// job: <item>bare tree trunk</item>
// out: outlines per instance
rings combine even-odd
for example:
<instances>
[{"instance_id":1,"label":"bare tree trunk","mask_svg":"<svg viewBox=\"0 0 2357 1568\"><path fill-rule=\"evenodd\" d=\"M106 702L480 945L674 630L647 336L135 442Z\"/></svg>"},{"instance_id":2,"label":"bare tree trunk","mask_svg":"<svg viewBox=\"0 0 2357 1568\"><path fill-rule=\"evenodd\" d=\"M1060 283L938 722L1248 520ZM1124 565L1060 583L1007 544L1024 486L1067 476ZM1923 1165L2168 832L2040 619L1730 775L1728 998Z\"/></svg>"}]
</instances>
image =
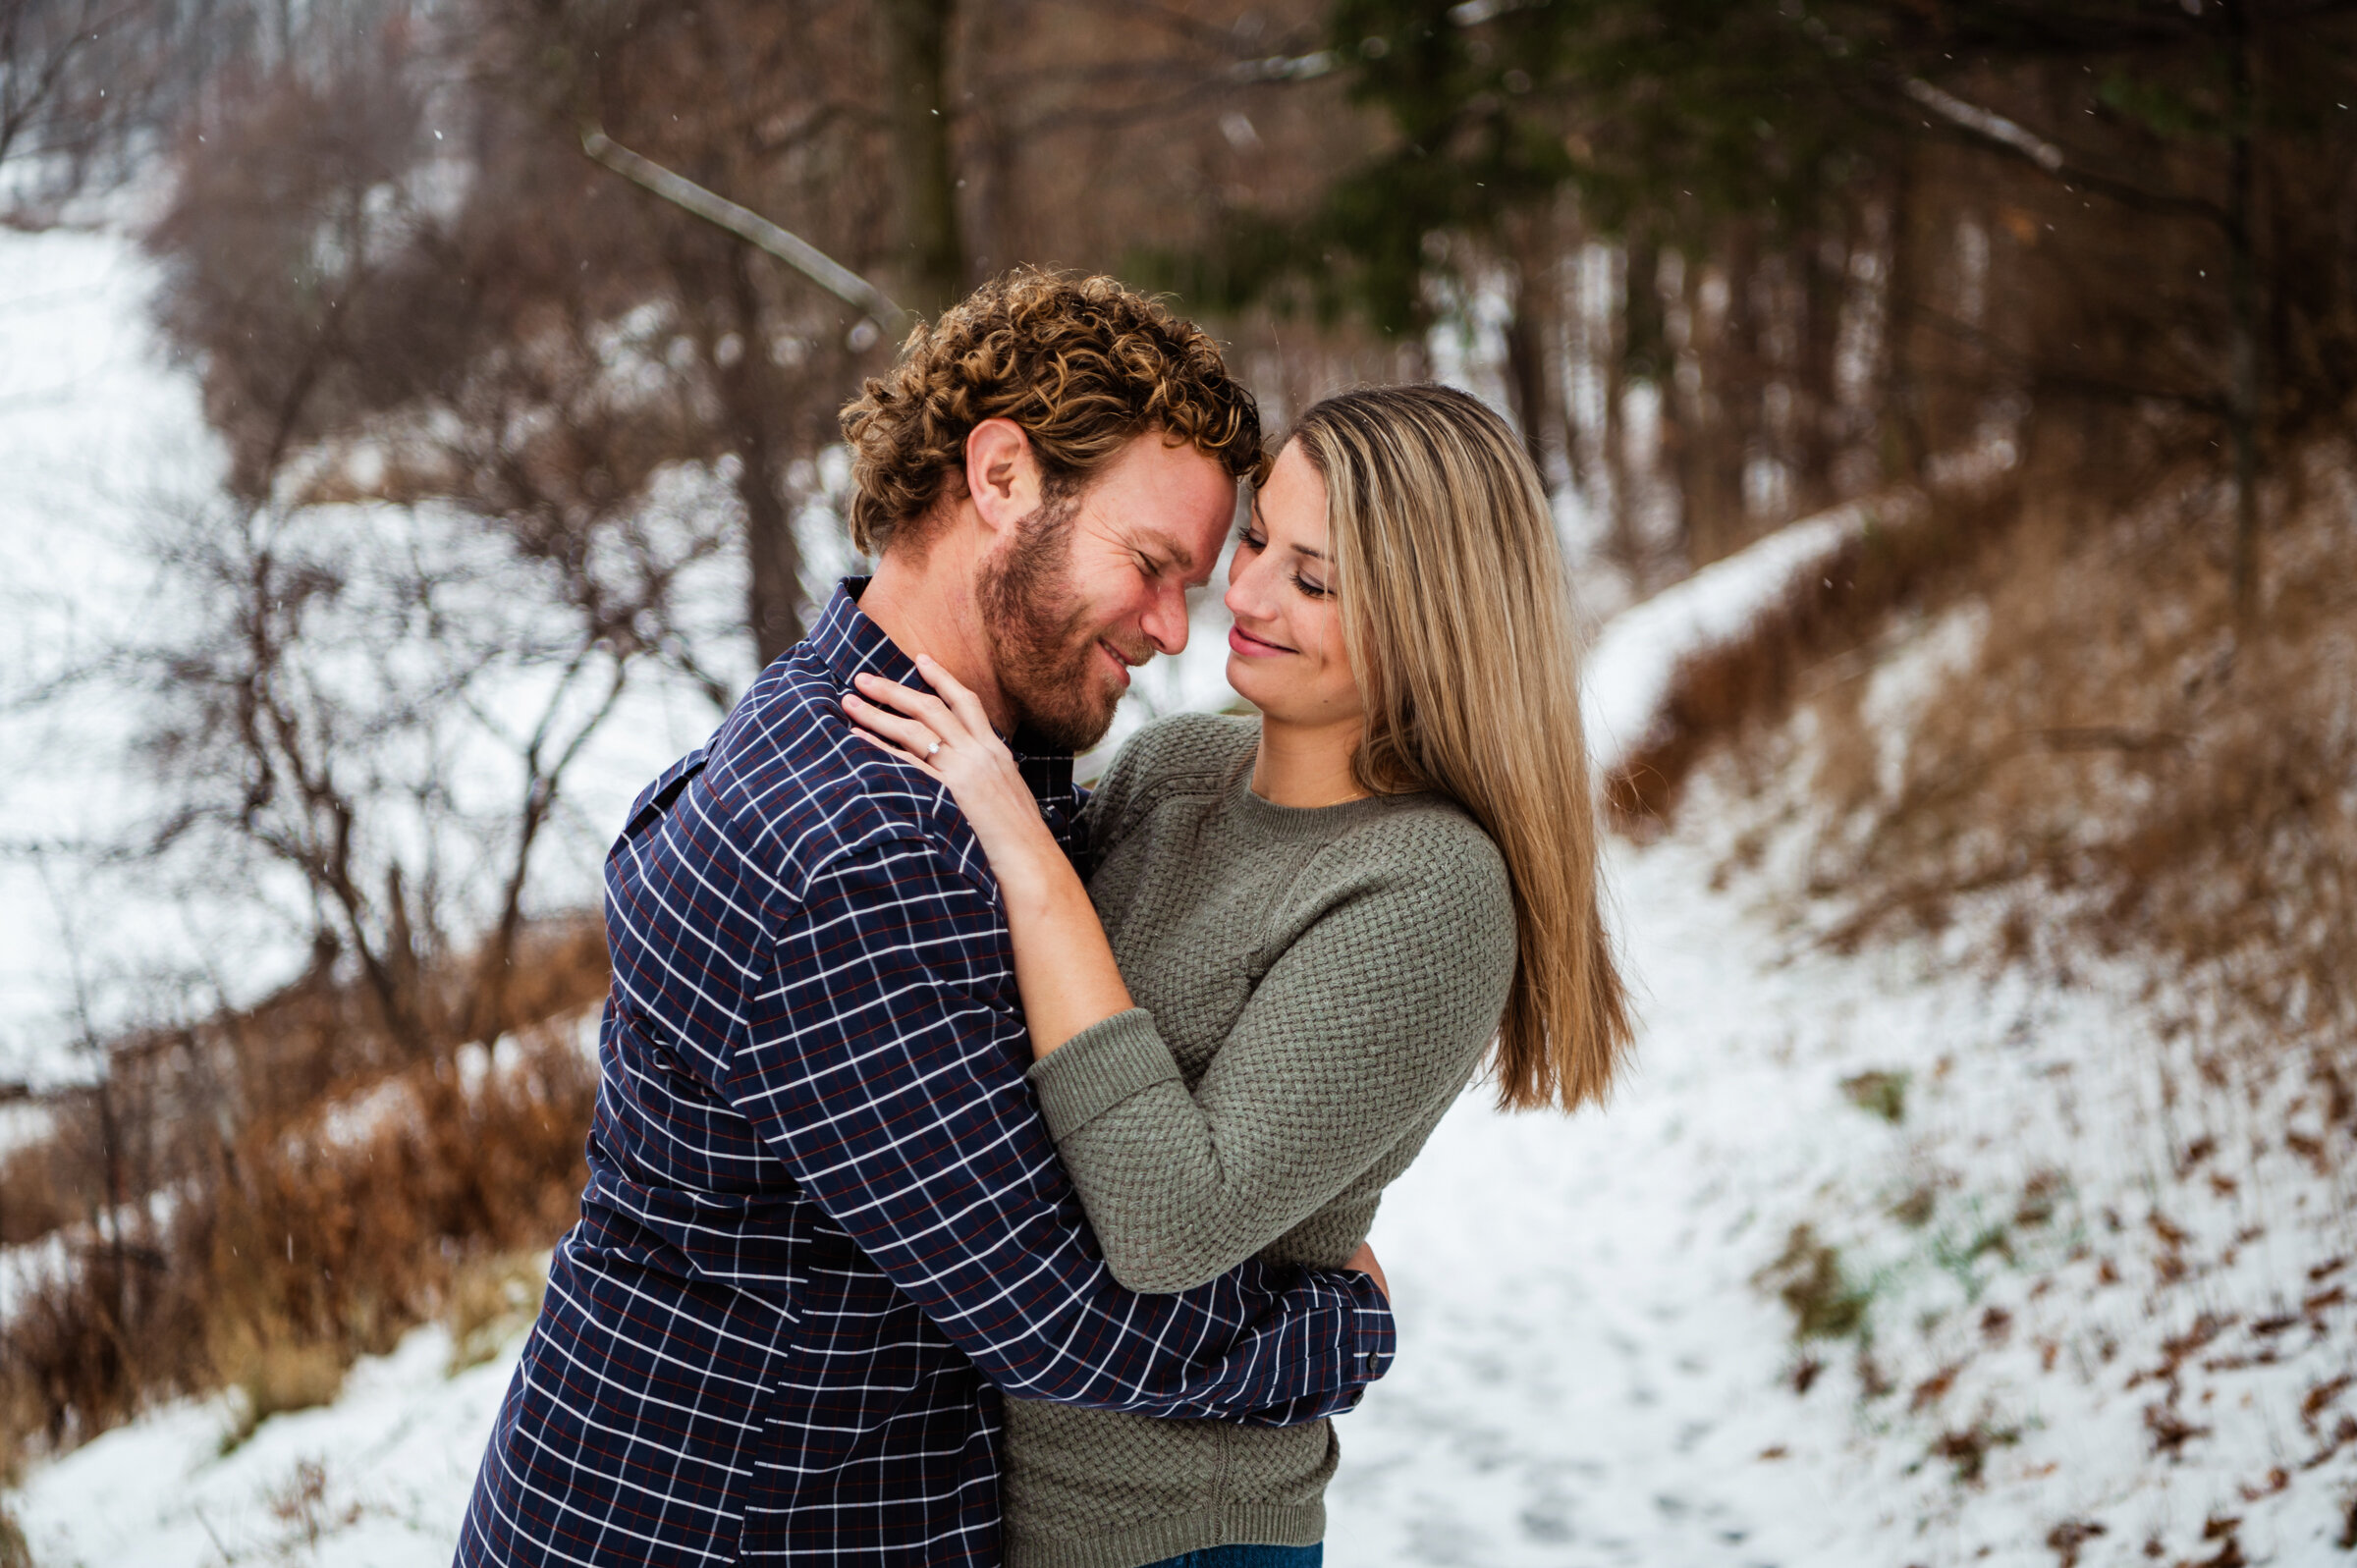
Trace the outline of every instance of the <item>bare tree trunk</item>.
<instances>
[{"instance_id":1,"label":"bare tree trunk","mask_svg":"<svg viewBox=\"0 0 2357 1568\"><path fill-rule=\"evenodd\" d=\"M1757 312L1753 296L1756 238L1746 224L1736 222L1717 248L1725 297L1715 320L1698 329L1697 357L1705 420L1702 428L1690 433L1684 455L1687 464L1687 546L1689 566L1699 568L1738 548L1746 531L1744 476L1759 425L1763 379L1756 351ZM1698 293L1697 316L1705 315Z\"/></svg>"},{"instance_id":2,"label":"bare tree trunk","mask_svg":"<svg viewBox=\"0 0 2357 1568\"><path fill-rule=\"evenodd\" d=\"M1561 443L1567 479L1583 502L1592 502L1598 491L1600 462L1584 403L1588 393L1588 378L1598 358L1593 346L1593 326L1587 306L1584 257L1587 251L1587 239L1574 198L1564 192L1558 197L1560 219L1559 242L1548 270L1548 286L1554 294L1554 314L1558 329L1549 351L1555 355L1560 387L1557 439Z\"/></svg>"},{"instance_id":3,"label":"bare tree trunk","mask_svg":"<svg viewBox=\"0 0 2357 1568\"><path fill-rule=\"evenodd\" d=\"M786 430L776 427L785 405L771 384L777 372L766 351L765 316L749 250L738 245L728 255L728 296L735 316L736 357L728 364L716 364L717 381L732 441L740 460L737 488L744 511L749 570L748 613L759 663L765 667L803 637L805 609L798 543L794 532L787 472L791 458Z\"/></svg>"},{"instance_id":4,"label":"bare tree trunk","mask_svg":"<svg viewBox=\"0 0 2357 1568\"><path fill-rule=\"evenodd\" d=\"M968 264L985 277L1003 271L1022 251L1019 195L1025 138L1019 125L1022 79L995 78L981 71L964 96L962 126L968 146L969 198L962 206ZM971 12L960 41L974 60L987 61L1014 51L1015 37L1033 23L1032 7L1008 0Z\"/></svg>"},{"instance_id":5,"label":"bare tree trunk","mask_svg":"<svg viewBox=\"0 0 2357 1568\"><path fill-rule=\"evenodd\" d=\"M1519 257L1513 261L1514 290L1513 310L1505 332L1507 380L1516 421L1532 463L1545 475L1548 466L1547 436L1551 424L1547 370L1547 347L1550 337L1545 290L1533 284L1531 268Z\"/></svg>"},{"instance_id":6,"label":"bare tree trunk","mask_svg":"<svg viewBox=\"0 0 2357 1568\"><path fill-rule=\"evenodd\" d=\"M2254 149L2256 99L2247 0L2230 0L2222 7L2228 35L2231 110L2226 236L2229 247L2230 375L2228 413L2232 449L2235 520L2230 587L2237 617L2247 622L2256 607L2259 569L2258 433L2261 406L2259 351L2260 307L2255 250Z\"/></svg>"},{"instance_id":7,"label":"bare tree trunk","mask_svg":"<svg viewBox=\"0 0 2357 1568\"><path fill-rule=\"evenodd\" d=\"M1651 241L1631 241L1622 247L1622 272L1617 340L1608 360L1606 426L1606 460L1611 479L1613 510L1612 544L1641 595L1654 579L1647 542L1639 536L1637 474L1630 459L1625 402L1638 383L1659 383L1663 331L1661 304L1658 290L1659 250Z\"/></svg>"},{"instance_id":8,"label":"bare tree trunk","mask_svg":"<svg viewBox=\"0 0 2357 1568\"><path fill-rule=\"evenodd\" d=\"M873 0L872 10L885 81L904 271L908 284L904 299L930 316L956 301L965 291L965 254L959 230L947 78L955 0Z\"/></svg>"},{"instance_id":9,"label":"bare tree trunk","mask_svg":"<svg viewBox=\"0 0 2357 1568\"><path fill-rule=\"evenodd\" d=\"M1601 464L1610 514L1607 533L1608 549L1629 575L1632 589L1641 596L1646 585L1633 529L1624 402L1628 381L1624 350L1625 314L1617 291L1606 291L1603 351L1600 355L1602 374ZM1625 247L1614 246L1610 256L1624 281L1627 275Z\"/></svg>"},{"instance_id":10,"label":"bare tree trunk","mask_svg":"<svg viewBox=\"0 0 2357 1568\"><path fill-rule=\"evenodd\" d=\"M1844 308L1849 293L1850 250L1859 238L1853 214L1844 211L1839 228L1833 233L1810 233L1802 238L1797 248L1802 271L1795 300L1802 317L1796 337L1797 363L1793 368L1792 515L1805 515L1827 506L1834 493L1833 472L1840 442L1837 362Z\"/></svg>"},{"instance_id":11,"label":"bare tree trunk","mask_svg":"<svg viewBox=\"0 0 2357 1568\"><path fill-rule=\"evenodd\" d=\"M1677 409L1677 435L1670 454L1679 497L1681 528L1690 565L1706 564L1727 504L1719 485L1718 444L1724 439L1718 351L1726 326L1724 312L1713 312L1707 305L1706 283L1709 273L1703 261L1688 259L1680 279L1683 312L1687 325L1681 355L1692 374L1673 369L1671 379Z\"/></svg>"},{"instance_id":12,"label":"bare tree trunk","mask_svg":"<svg viewBox=\"0 0 2357 1568\"><path fill-rule=\"evenodd\" d=\"M1890 202L1891 234L1885 279L1876 422L1883 478L1887 483L1915 480L1922 473L1925 446L1917 375L1913 357L1915 307L1916 153L1914 138L1903 138L1896 152Z\"/></svg>"},{"instance_id":13,"label":"bare tree trunk","mask_svg":"<svg viewBox=\"0 0 2357 1568\"><path fill-rule=\"evenodd\" d=\"M430 1050L439 1057L444 1044L427 1022L424 986L425 969L401 865L397 862L387 867L385 875L386 926L384 964L390 980L387 1004L396 1034L415 1050Z\"/></svg>"}]
</instances>

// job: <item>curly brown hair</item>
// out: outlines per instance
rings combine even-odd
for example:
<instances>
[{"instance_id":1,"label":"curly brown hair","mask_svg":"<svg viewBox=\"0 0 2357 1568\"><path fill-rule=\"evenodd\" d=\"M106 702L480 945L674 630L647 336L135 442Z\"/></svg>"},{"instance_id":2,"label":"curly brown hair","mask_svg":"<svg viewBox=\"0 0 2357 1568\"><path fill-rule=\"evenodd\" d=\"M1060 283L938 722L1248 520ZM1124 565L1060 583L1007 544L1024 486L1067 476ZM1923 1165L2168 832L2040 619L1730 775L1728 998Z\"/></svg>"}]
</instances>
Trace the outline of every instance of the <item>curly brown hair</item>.
<instances>
[{"instance_id":1,"label":"curly brown hair","mask_svg":"<svg viewBox=\"0 0 2357 1568\"><path fill-rule=\"evenodd\" d=\"M945 497L963 497L964 439L984 419L1007 417L1025 430L1042 470L1044 502L1071 496L1129 440L1149 427L1217 459L1235 478L1260 478L1267 466L1257 404L1228 372L1219 346L1197 327L1108 276L1086 278L1023 267L986 284L929 325L914 329L891 372L869 380L839 416L854 457L850 531L858 550L876 557Z\"/></svg>"}]
</instances>

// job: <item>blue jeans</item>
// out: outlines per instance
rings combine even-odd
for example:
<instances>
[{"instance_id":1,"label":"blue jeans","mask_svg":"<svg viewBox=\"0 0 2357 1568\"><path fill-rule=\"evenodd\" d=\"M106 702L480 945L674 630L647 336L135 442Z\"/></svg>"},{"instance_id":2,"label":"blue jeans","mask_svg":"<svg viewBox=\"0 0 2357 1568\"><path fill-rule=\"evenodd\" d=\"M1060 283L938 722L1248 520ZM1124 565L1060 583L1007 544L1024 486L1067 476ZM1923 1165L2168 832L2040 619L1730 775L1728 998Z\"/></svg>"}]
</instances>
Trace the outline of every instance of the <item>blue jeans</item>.
<instances>
[{"instance_id":1,"label":"blue jeans","mask_svg":"<svg viewBox=\"0 0 2357 1568\"><path fill-rule=\"evenodd\" d=\"M1149 1568L1322 1568L1322 1543L1305 1546L1238 1543L1223 1545L1189 1552L1153 1564Z\"/></svg>"}]
</instances>

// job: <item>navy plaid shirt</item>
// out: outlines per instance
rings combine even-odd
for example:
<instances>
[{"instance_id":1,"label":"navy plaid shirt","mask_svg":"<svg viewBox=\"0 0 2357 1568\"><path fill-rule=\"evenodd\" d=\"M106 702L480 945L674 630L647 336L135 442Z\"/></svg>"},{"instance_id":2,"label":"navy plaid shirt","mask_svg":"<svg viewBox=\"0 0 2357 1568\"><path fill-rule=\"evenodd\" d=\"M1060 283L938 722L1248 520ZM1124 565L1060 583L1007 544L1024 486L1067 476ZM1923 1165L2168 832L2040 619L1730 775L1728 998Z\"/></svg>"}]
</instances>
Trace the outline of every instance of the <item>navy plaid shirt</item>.
<instances>
[{"instance_id":1,"label":"navy plaid shirt","mask_svg":"<svg viewBox=\"0 0 2357 1568\"><path fill-rule=\"evenodd\" d=\"M546 1297L501 1409L463 1527L458 1564L673 1564L780 1560L857 1564L997 1564L999 1393L1149 1414L1289 1425L1349 1407L1392 1359L1393 1323L1366 1275L1246 1267L1179 1296L1129 1294L1109 1274L1024 1078L1030 1058L998 891L972 834L942 787L854 735L839 699L857 670L914 682L914 668L856 606L855 580L834 594L810 637L765 671L708 744L668 769L640 798L606 864L607 930L614 967L580 1220L556 1249ZM1078 809L1069 758L1027 758L1024 773L1069 848Z\"/></svg>"}]
</instances>

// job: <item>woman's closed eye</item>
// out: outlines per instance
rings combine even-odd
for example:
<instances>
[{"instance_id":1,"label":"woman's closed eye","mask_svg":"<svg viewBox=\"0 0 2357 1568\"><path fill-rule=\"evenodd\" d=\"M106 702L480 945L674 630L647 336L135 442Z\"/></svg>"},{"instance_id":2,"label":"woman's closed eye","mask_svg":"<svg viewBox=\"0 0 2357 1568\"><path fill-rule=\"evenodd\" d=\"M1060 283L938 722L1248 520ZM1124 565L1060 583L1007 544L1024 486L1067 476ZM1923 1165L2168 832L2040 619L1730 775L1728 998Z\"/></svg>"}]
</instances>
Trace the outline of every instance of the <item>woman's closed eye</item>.
<instances>
[{"instance_id":1,"label":"woman's closed eye","mask_svg":"<svg viewBox=\"0 0 2357 1568\"><path fill-rule=\"evenodd\" d=\"M1330 590L1325 584L1307 575L1297 568L1286 573L1291 584L1308 598L1321 599L1328 596ZM1261 551L1268 547L1267 536L1248 522L1237 527L1236 539L1239 550Z\"/></svg>"}]
</instances>

